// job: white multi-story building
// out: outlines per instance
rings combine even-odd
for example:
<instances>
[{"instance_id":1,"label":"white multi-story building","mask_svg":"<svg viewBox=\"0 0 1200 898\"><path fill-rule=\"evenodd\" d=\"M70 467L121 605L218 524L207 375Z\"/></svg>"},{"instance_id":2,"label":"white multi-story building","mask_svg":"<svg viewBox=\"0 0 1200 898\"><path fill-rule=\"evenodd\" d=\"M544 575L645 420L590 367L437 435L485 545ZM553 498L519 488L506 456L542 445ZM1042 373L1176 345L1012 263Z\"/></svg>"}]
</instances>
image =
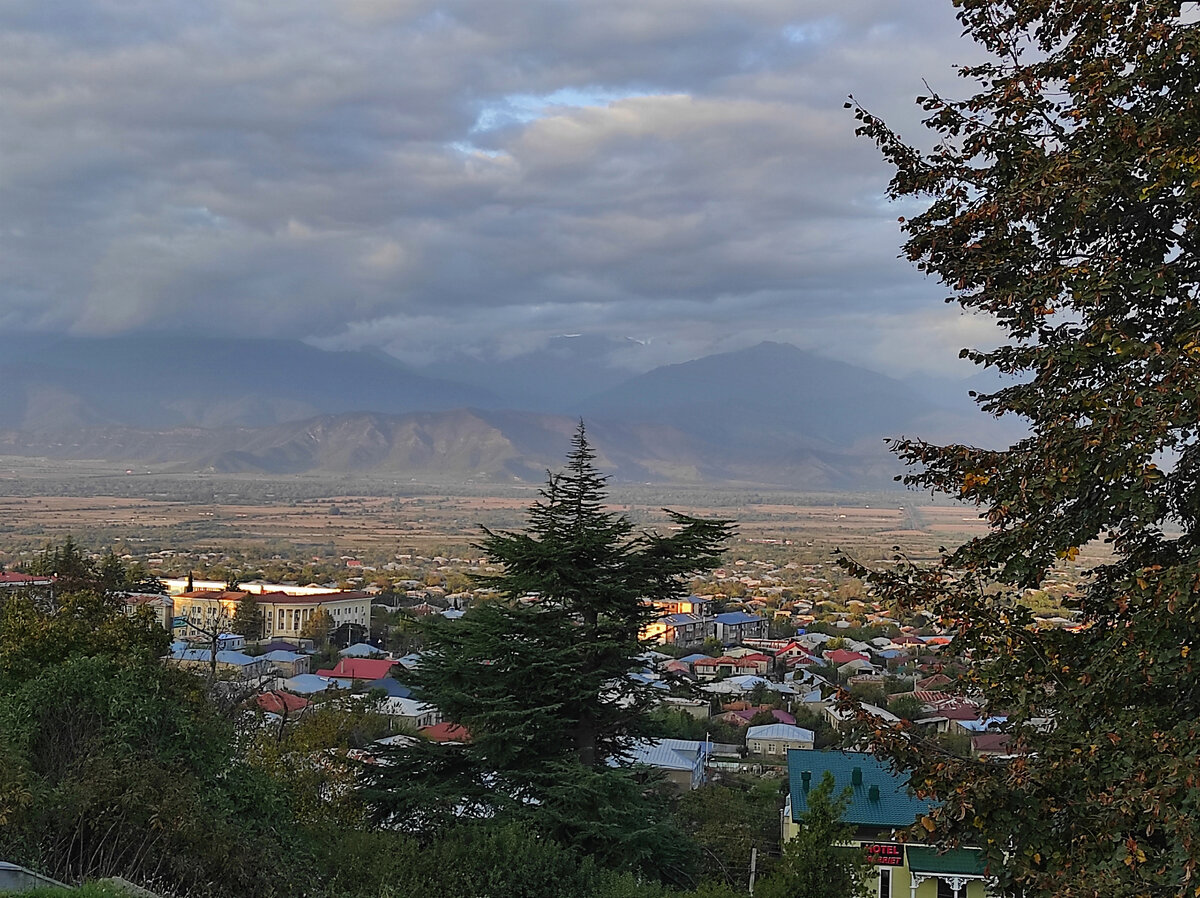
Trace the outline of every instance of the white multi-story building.
<instances>
[{"instance_id":1,"label":"white multi-story building","mask_svg":"<svg viewBox=\"0 0 1200 898\"><path fill-rule=\"evenodd\" d=\"M355 624L369 629L371 595L361 591L343 591L294 595L282 592L271 592L254 595L262 621L261 638L299 638L304 627L318 609L329 612L335 628L345 624ZM177 635L185 637L211 634L213 627L227 628L235 613L239 602L250 593L239 590L198 590L174 596L174 611L176 618L186 619L189 626L177 628Z\"/></svg>"}]
</instances>

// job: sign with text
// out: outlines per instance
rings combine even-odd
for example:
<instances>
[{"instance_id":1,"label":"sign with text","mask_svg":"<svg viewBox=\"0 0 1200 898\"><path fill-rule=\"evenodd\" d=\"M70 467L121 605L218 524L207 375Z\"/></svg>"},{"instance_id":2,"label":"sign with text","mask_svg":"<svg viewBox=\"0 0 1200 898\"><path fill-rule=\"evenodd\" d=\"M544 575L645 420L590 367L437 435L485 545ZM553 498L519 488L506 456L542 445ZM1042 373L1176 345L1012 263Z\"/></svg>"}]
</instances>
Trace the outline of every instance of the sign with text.
<instances>
[{"instance_id":1,"label":"sign with text","mask_svg":"<svg viewBox=\"0 0 1200 898\"><path fill-rule=\"evenodd\" d=\"M904 866L904 846L896 843L866 843L862 846L868 863L883 866Z\"/></svg>"}]
</instances>

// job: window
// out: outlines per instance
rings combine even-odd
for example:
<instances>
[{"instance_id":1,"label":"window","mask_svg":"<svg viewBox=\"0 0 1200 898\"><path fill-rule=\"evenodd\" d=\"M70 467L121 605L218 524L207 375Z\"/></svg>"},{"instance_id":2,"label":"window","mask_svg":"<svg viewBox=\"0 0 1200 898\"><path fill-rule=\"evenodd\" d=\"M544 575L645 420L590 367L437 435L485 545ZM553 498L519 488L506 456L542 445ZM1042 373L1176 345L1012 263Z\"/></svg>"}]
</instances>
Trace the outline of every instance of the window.
<instances>
[{"instance_id":1,"label":"window","mask_svg":"<svg viewBox=\"0 0 1200 898\"><path fill-rule=\"evenodd\" d=\"M937 881L937 898L960 898L951 888L950 885L946 880L939 878Z\"/></svg>"},{"instance_id":2,"label":"window","mask_svg":"<svg viewBox=\"0 0 1200 898\"><path fill-rule=\"evenodd\" d=\"M879 879L878 898L891 898L892 893L891 886L891 870L886 867L879 867Z\"/></svg>"}]
</instances>

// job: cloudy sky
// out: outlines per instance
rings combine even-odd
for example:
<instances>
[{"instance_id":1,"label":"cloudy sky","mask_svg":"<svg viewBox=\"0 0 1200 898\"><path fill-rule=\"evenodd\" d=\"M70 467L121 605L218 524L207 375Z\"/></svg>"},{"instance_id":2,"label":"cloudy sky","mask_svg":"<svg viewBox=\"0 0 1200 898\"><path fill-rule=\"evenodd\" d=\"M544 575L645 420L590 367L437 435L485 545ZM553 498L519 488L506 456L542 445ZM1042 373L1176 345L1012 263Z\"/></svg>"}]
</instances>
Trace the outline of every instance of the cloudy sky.
<instances>
[{"instance_id":1,"label":"cloudy sky","mask_svg":"<svg viewBox=\"0 0 1200 898\"><path fill-rule=\"evenodd\" d=\"M0 12L0 333L31 330L89 335L166 331L305 338L329 347L378 347L417 363L462 350L483 358L517 356L565 333L612 337L619 363L641 369L775 338L900 374L923 370L959 370L957 348L986 338L982 323L940 303L944 290L897 259L899 210L882 199L888 172L842 106L848 93L913 135L922 81L958 93L953 66L979 57L961 37L949 0L139 0L8 0Z\"/></svg>"}]
</instances>

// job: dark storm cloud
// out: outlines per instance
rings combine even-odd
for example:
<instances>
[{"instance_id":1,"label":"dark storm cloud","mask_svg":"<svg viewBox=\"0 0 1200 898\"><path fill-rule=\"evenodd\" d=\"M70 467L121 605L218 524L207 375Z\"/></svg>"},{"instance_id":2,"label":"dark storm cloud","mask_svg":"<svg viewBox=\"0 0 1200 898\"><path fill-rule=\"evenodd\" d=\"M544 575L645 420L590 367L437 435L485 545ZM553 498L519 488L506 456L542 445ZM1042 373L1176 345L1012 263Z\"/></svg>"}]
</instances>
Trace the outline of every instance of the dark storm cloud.
<instances>
[{"instance_id":1,"label":"dark storm cloud","mask_svg":"<svg viewBox=\"0 0 1200 898\"><path fill-rule=\"evenodd\" d=\"M850 92L913 132L922 76L954 89L951 66L977 54L960 40L950 3L747 0L617 0L436 3L425 0L154 0L9 3L0 13L0 326L97 334L186 328L228 333L319 338L326 346L380 345L408 358L430 359L451 348L501 356L523 352L564 331L635 337L627 363L644 366L772 338L900 365L922 344L932 365L946 361L978 330L973 321L940 312L938 285L922 282L897 256L896 210L881 201L886 172L841 105Z\"/></svg>"}]
</instances>

